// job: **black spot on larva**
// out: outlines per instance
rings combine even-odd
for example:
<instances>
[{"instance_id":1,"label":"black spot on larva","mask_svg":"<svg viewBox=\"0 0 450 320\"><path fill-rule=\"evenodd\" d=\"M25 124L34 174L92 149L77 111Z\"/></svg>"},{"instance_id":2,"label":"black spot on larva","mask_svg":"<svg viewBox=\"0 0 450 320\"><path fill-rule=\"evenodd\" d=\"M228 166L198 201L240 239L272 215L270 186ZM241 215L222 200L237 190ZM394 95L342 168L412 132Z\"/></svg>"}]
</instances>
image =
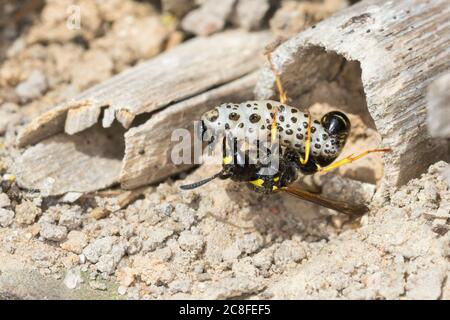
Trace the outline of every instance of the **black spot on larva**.
<instances>
[{"instance_id":1,"label":"black spot on larva","mask_svg":"<svg viewBox=\"0 0 450 320\"><path fill-rule=\"evenodd\" d=\"M321 145L316 143L314 146L316 147L314 148L320 149L321 147Z\"/></svg>"},{"instance_id":2,"label":"black spot on larva","mask_svg":"<svg viewBox=\"0 0 450 320\"><path fill-rule=\"evenodd\" d=\"M297 139L302 140L304 139L304 136L301 134L296 134Z\"/></svg>"},{"instance_id":3,"label":"black spot on larva","mask_svg":"<svg viewBox=\"0 0 450 320\"><path fill-rule=\"evenodd\" d=\"M294 123L298 122L297 121L297 118L295 117L291 117L291 121Z\"/></svg>"},{"instance_id":4,"label":"black spot on larva","mask_svg":"<svg viewBox=\"0 0 450 320\"><path fill-rule=\"evenodd\" d=\"M245 105L249 108L253 107L250 105L252 104L250 104Z\"/></svg>"},{"instance_id":5,"label":"black spot on larva","mask_svg":"<svg viewBox=\"0 0 450 320\"><path fill-rule=\"evenodd\" d=\"M240 123L238 126L238 128L243 128L244 127L244 123Z\"/></svg>"},{"instance_id":6,"label":"black spot on larva","mask_svg":"<svg viewBox=\"0 0 450 320\"><path fill-rule=\"evenodd\" d=\"M225 125L225 129L227 130L230 129L230 126L227 122Z\"/></svg>"},{"instance_id":7,"label":"black spot on larva","mask_svg":"<svg viewBox=\"0 0 450 320\"><path fill-rule=\"evenodd\" d=\"M227 105L226 108L230 109L231 107L231 105Z\"/></svg>"},{"instance_id":8,"label":"black spot on larva","mask_svg":"<svg viewBox=\"0 0 450 320\"><path fill-rule=\"evenodd\" d=\"M240 116L238 113L234 112L233 112L229 114L229 118L230 120L235 121L239 120Z\"/></svg>"},{"instance_id":9,"label":"black spot on larva","mask_svg":"<svg viewBox=\"0 0 450 320\"><path fill-rule=\"evenodd\" d=\"M269 103L266 104L268 110L271 110L272 109L272 105Z\"/></svg>"},{"instance_id":10,"label":"black spot on larva","mask_svg":"<svg viewBox=\"0 0 450 320\"><path fill-rule=\"evenodd\" d=\"M309 116L309 114L305 113L304 112L304 117L308 118Z\"/></svg>"},{"instance_id":11,"label":"black spot on larva","mask_svg":"<svg viewBox=\"0 0 450 320\"><path fill-rule=\"evenodd\" d=\"M313 155L316 156L318 155L318 152L314 151L313 150Z\"/></svg>"},{"instance_id":12,"label":"black spot on larva","mask_svg":"<svg viewBox=\"0 0 450 320\"><path fill-rule=\"evenodd\" d=\"M284 143L286 144L290 144L292 143L288 140L284 140Z\"/></svg>"},{"instance_id":13,"label":"black spot on larva","mask_svg":"<svg viewBox=\"0 0 450 320\"><path fill-rule=\"evenodd\" d=\"M145 150L144 149L140 149L139 152L140 155L144 155L145 154Z\"/></svg>"},{"instance_id":14,"label":"black spot on larva","mask_svg":"<svg viewBox=\"0 0 450 320\"><path fill-rule=\"evenodd\" d=\"M317 130L316 129L313 125L311 128L311 132L313 133Z\"/></svg>"},{"instance_id":15,"label":"black spot on larva","mask_svg":"<svg viewBox=\"0 0 450 320\"><path fill-rule=\"evenodd\" d=\"M301 146L301 145L297 143L294 145L296 148L300 148Z\"/></svg>"},{"instance_id":16,"label":"black spot on larva","mask_svg":"<svg viewBox=\"0 0 450 320\"><path fill-rule=\"evenodd\" d=\"M289 129L287 130L286 131L287 136L288 135L292 135L293 134L293 130Z\"/></svg>"},{"instance_id":17,"label":"black spot on larva","mask_svg":"<svg viewBox=\"0 0 450 320\"><path fill-rule=\"evenodd\" d=\"M313 123L317 124L321 124L320 123L318 120L314 120Z\"/></svg>"},{"instance_id":18,"label":"black spot on larva","mask_svg":"<svg viewBox=\"0 0 450 320\"><path fill-rule=\"evenodd\" d=\"M286 125L287 128L290 128L290 124L288 122Z\"/></svg>"},{"instance_id":19,"label":"black spot on larva","mask_svg":"<svg viewBox=\"0 0 450 320\"><path fill-rule=\"evenodd\" d=\"M271 120L270 119L266 119L266 123L270 124L271 122Z\"/></svg>"},{"instance_id":20,"label":"black spot on larva","mask_svg":"<svg viewBox=\"0 0 450 320\"><path fill-rule=\"evenodd\" d=\"M282 122L284 122L285 119L283 115L280 115L279 117L279 121Z\"/></svg>"},{"instance_id":21,"label":"black spot on larva","mask_svg":"<svg viewBox=\"0 0 450 320\"><path fill-rule=\"evenodd\" d=\"M279 132L283 132L284 129L282 128L284 127L278 126L277 129Z\"/></svg>"},{"instance_id":22,"label":"black spot on larva","mask_svg":"<svg viewBox=\"0 0 450 320\"><path fill-rule=\"evenodd\" d=\"M258 103L254 103L254 106L258 106Z\"/></svg>"},{"instance_id":23,"label":"black spot on larva","mask_svg":"<svg viewBox=\"0 0 450 320\"><path fill-rule=\"evenodd\" d=\"M291 113L296 113L299 111L297 109L293 108L291 109Z\"/></svg>"},{"instance_id":24,"label":"black spot on larva","mask_svg":"<svg viewBox=\"0 0 450 320\"><path fill-rule=\"evenodd\" d=\"M328 144L326 144L325 147L328 148L331 146Z\"/></svg>"},{"instance_id":25,"label":"black spot on larva","mask_svg":"<svg viewBox=\"0 0 450 320\"><path fill-rule=\"evenodd\" d=\"M329 137L325 134L323 134L322 137L323 140L327 140L328 138Z\"/></svg>"},{"instance_id":26,"label":"black spot on larva","mask_svg":"<svg viewBox=\"0 0 450 320\"><path fill-rule=\"evenodd\" d=\"M270 113L270 117L273 118L274 117L274 113Z\"/></svg>"},{"instance_id":27,"label":"black spot on larva","mask_svg":"<svg viewBox=\"0 0 450 320\"><path fill-rule=\"evenodd\" d=\"M265 126L263 124L261 127L261 130L264 130L265 128Z\"/></svg>"},{"instance_id":28,"label":"black spot on larva","mask_svg":"<svg viewBox=\"0 0 450 320\"><path fill-rule=\"evenodd\" d=\"M259 122L261 118L260 115L259 115L255 113L254 113L250 115L249 119L251 123L255 123Z\"/></svg>"},{"instance_id":29,"label":"black spot on larva","mask_svg":"<svg viewBox=\"0 0 450 320\"><path fill-rule=\"evenodd\" d=\"M256 107L254 107L253 110L256 111L259 109Z\"/></svg>"},{"instance_id":30,"label":"black spot on larva","mask_svg":"<svg viewBox=\"0 0 450 320\"><path fill-rule=\"evenodd\" d=\"M280 105L279 108L280 111L284 111L285 110L285 106L284 105Z\"/></svg>"},{"instance_id":31,"label":"black spot on larva","mask_svg":"<svg viewBox=\"0 0 450 320\"><path fill-rule=\"evenodd\" d=\"M308 123L307 122L303 122L303 127L306 129L308 127Z\"/></svg>"},{"instance_id":32,"label":"black spot on larva","mask_svg":"<svg viewBox=\"0 0 450 320\"><path fill-rule=\"evenodd\" d=\"M211 122L213 122L217 120L219 116L219 111L216 109L214 109L210 111L206 114L206 118Z\"/></svg>"}]
</instances>

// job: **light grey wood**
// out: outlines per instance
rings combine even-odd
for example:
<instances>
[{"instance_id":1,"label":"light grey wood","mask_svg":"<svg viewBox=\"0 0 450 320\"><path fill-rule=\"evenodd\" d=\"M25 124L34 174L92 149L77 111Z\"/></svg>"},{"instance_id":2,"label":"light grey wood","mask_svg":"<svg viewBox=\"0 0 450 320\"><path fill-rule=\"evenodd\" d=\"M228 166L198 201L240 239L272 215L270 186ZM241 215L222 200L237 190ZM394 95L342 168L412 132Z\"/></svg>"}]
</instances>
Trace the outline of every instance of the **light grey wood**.
<instances>
[{"instance_id":1,"label":"light grey wood","mask_svg":"<svg viewBox=\"0 0 450 320\"><path fill-rule=\"evenodd\" d=\"M81 192L89 192L105 188L117 183L122 161L124 145L123 136L124 130L117 125L107 130L97 125L89 129L71 136L64 133L57 134L27 149L12 166L18 183L23 188L40 190L44 196L59 195L72 191Z\"/></svg>"},{"instance_id":2,"label":"light grey wood","mask_svg":"<svg viewBox=\"0 0 450 320\"><path fill-rule=\"evenodd\" d=\"M116 119L127 129L136 116L145 113L151 113L161 109L174 102L178 102L206 91L211 88L227 83L253 71L258 67L260 60L254 58L259 56L263 47L270 41L270 35L266 32L250 33L242 31L229 31L209 37L193 39L155 58L127 70L89 89L70 101L49 111L33 121L19 134L18 145L23 146L35 143L44 138L60 132L65 129L66 133L73 134L82 131L100 121L107 127ZM100 108L104 108L107 117L104 121L98 118Z\"/></svg>"},{"instance_id":3,"label":"light grey wood","mask_svg":"<svg viewBox=\"0 0 450 320\"><path fill-rule=\"evenodd\" d=\"M441 73L450 68L450 8L448 0L432 0L428 1L412 0L387 1L379 0L365 0L340 12L336 15L299 34L282 45L275 51L273 59L275 67L279 70L288 93L293 99L291 104L298 107L306 108L314 102L327 102L344 110L357 113L368 113L383 139L383 145L392 148L393 152L384 155L385 165L383 185L401 185L422 172L431 164L440 159L448 159L449 151L446 144L430 138L426 126L425 94L427 86ZM274 76L267 67L259 80L256 91L258 99L266 99L275 96Z\"/></svg>"}]
</instances>

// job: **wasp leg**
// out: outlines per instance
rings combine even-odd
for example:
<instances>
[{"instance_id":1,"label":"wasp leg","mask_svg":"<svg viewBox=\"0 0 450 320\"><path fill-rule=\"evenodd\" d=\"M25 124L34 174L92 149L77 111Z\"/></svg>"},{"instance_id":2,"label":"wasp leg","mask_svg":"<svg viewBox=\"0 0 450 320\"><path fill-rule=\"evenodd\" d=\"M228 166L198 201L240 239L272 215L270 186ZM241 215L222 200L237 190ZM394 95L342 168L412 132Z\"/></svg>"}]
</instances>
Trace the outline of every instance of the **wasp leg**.
<instances>
[{"instance_id":1,"label":"wasp leg","mask_svg":"<svg viewBox=\"0 0 450 320\"><path fill-rule=\"evenodd\" d=\"M272 61L272 53L275 48L272 48L265 53L266 55L271 69L274 74L276 83L277 89L279 93L279 101L282 103L287 103L288 99L287 94L283 87L280 75L278 71L276 69Z\"/></svg>"},{"instance_id":2,"label":"wasp leg","mask_svg":"<svg viewBox=\"0 0 450 320\"><path fill-rule=\"evenodd\" d=\"M282 85L281 78L272 61L272 53L274 49L274 48L269 49L265 54L268 60L270 67L272 71L275 76L275 78L277 89L279 93L279 101L282 103L286 103L287 99L287 96ZM273 114L272 124L271 129L271 143L272 145L276 143L277 141L278 134L277 115L278 111L278 107L275 107Z\"/></svg>"},{"instance_id":3,"label":"wasp leg","mask_svg":"<svg viewBox=\"0 0 450 320\"><path fill-rule=\"evenodd\" d=\"M323 168L319 167L318 168L318 172L327 172L337 168L346 164L352 163L353 162L371 153L380 152L389 152L393 150L389 148L381 148L379 149L371 149L364 152L356 156L351 155L335 163Z\"/></svg>"},{"instance_id":4,"label":"wasp leg","mask_svg":"<svg viewBox=\"0 0 450 320\"><path fill-rule=\"evenodd\" d=\"M308 123L306 140L305 151L305 158L300 157L300 163L303 165L307 164L309 160L311 145L311 138L312 118L310 113L308 109Z\"/></svg>"}]
</instances>

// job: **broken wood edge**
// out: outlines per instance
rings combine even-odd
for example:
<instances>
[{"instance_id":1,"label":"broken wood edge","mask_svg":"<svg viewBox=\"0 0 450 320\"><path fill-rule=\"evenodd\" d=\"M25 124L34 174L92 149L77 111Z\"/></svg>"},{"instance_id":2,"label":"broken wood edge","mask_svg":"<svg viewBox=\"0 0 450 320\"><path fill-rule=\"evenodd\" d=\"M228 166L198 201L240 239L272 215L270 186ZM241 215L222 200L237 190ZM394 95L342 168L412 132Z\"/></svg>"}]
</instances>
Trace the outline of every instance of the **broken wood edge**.
<instances>
[{"instance_id":1,"label":"broken wood edge","mask_svg":"<svg viewBox=\"0 0 450 320\"><path fill-rule=\"evenodd\" d=\"M368 109L383 140L383 145L393 148L393 152L383 155L384 165L384 176L382 180L382 190L390 186L400 186L426 170L430 164L449 157L448 147L432 139L427 133L425 111L425 86L437 76L435 70L449 70L450 60L444 37L450 42L450 32L441 32L443 41L436 44L435 30L438 24L440 30L450 30L448 19L449 9L442 0L436 0L426 4L418 2L416 6L411 6L410 1L385 2L380 0L365 0L340 12L282 44L273 54L273 62L287 86L288 94L301 90L300 85L305 82L311 86L311 81L301 74L306 68L301 61L314 62L312 55L315 48L324 50L326 54L334 52L349 61L359 61L362 73L361 77ZM261 99L267 99L275 96L275 78L267 67L256 85L256 96ZM414 42L414 49L408 48L411 44L398 47L393 44ZM317 71L321 66L308 65L310 69Z\"/></svg>"},{"instance_id":2,"label":"broken wood edge","mask_svg":"<svg viewBox=\"0 0 450 320\"><path fill-rule=\"evenodd\" d=\"M18 147L23 147L35 144L44 139L56 134L64 131L64 127L68 111L72 109L81 108L92 105L90 101L85 100L83 101L70 101L67 103L57 106L40 116L30 122L24 129L19 132L16 143Z\"/></svg>"},{"instance_id":3,"label":"broken wood edge","mask_svg":"<svg viewBox=\"0 0 450 320\"><path fill-rule=\"evenodd\" d=\"M117 185L124 151L124 129L117 124L111 128L105 129L97 125L73 135L69 135L65 133L60 133L51 136L28 148L16 158L11 168L16 177L17 184L22 188L30 190L39 190L43 196L55 196L70 192L91 192Z\"/></svg>"}]
</instances>

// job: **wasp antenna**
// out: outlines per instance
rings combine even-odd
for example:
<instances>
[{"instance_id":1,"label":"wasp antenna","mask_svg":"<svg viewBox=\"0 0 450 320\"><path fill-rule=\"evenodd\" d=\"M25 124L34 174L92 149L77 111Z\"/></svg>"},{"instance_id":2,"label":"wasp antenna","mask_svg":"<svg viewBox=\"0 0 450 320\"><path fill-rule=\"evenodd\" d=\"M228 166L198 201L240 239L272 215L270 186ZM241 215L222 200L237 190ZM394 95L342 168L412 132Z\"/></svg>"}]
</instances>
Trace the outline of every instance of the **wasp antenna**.
<instances>
[{"instance_id":1,"label":"wasp antenna","mask_svg":"<svg viewBox=\"0 0 450 320\"><path fill-rule=\"evenodd\" d=\"M211 177L205 179L194 183L180 186L181 189L185 190L189 190L197 188L203 185L220 176L223 172L221 170L220 172L216 174Z\"/></svg>"}]
</instances>

